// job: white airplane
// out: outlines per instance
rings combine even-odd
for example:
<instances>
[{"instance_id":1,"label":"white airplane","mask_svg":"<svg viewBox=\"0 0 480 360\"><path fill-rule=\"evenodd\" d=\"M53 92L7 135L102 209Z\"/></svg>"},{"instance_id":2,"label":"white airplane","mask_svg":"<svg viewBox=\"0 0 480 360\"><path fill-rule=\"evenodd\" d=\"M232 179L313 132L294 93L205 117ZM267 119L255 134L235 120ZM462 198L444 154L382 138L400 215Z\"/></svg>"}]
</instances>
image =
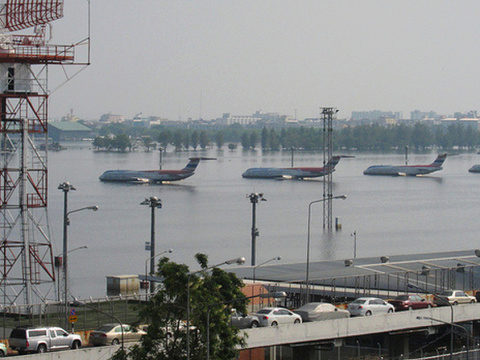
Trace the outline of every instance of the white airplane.
<instances>
[{"instance_id":1,"label":"white airplane","mask_svg":"<svg viewBox=\"0 0 480 360\"><path fill-rule=\"evenodd\" d=\"M215 158L197 157L192 157L184 168L180 170L109 170L104 172L99 178L101 181L108 182L120 182L143 183L158 183L182 180L193 175L196 168L200 161L201 160L215 160Z\"/></svg>"},{"instance_id":2,"label":"white airplane","mask_svg":"<svg viewBox=\"0 0 480 360\"><path fill-rule=\"evenodd\" d=\"M448 155L446 154L439 154L434 162L428 165L400 165L396 166L390 165L373 165L366 169L363 173L366 175L385 175L396 176L404 174L408 176L412 176L428 174L436 171L443 170L442 165Z\"/></svg>"},{"instance_id":3,"label":"white airplane","mask_svg":"<svg viewBox=\"0 0 480 360\"><path fill-rule=\"evenodd\" d=\"M342 156L333 156L324 167L302 167L280 168L268 168L264 167L260 168L251 168L246 170L242 175L242 177L247 178L268 178L279 179L287 177L287 178L298 179L311 178L324 176L328 174L333 172L341 157Z\"/></svg>"}]
</instances>

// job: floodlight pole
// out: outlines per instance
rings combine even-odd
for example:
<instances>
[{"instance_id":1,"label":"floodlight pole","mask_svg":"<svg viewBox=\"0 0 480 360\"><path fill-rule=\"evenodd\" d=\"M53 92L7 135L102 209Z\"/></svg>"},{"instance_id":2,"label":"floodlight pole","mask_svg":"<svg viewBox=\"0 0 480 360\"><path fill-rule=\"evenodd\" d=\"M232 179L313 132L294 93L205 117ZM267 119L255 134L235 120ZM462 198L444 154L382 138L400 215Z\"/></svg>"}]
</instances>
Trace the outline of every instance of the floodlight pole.
<instances>
[{"instance_id":1,"label":"floodlight pole","mask_svg":"<svg viewBox=\"0 0 480 360\"><path fill-rule=\"evenodd\" d=\"M251 266L255 266L256 260L256 239L258 235L259 237L259 232L257 228L256 227L256 204L260 201L268 201L263 197L263 193L250 193L252 194L247 194L246 197L250 199L250 201L252 204L252 217L251 240Z\"/></svg>"}]
</instances>

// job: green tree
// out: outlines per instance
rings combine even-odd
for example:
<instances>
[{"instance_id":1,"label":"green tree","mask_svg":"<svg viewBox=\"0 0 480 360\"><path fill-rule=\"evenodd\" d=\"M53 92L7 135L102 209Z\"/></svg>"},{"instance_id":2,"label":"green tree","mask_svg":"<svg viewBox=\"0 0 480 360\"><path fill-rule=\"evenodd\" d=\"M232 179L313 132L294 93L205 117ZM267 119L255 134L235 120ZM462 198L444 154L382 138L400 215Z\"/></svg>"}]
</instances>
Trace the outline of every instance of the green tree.
<instances>
[{"instance_id":1,"label":"green tree","mask_svg":"<svg viewBox=\"0 0 480 360\"><path fill-rule=\"evenodd\" d=\"M110 141L107 137L103 136L97 136L92 143L93 146L97 149L107 149L109 146L110 148Z\"/></svg>"},{"instance_id":2,"label":"green tree","mask_svg":"<svg viewBox=\"0 0 480 360\"><path fill-rule=\"evenodd\" d=\"M160 143L162 148L166 149L168 145L172 140L172 136L171 132L167 130L162 130L158 135L157 139L159 143Z\"/></svg>"},{"instance_id":3,"label":"green tree","mask_svg":"<svg viewBox=\"0 0 480 360\"><path fill-rule=\"evenodd\" d=\"M182 360L186 358L186 332L182 323L186 318L187 292L187 282L190 290L191 325L197 330L190 332L190 359L195 360L202 360L206 358L207 321L207 312L209 317L210 358L217 360L230 360L235 358L238 354L237 346L244 344L244 339L240 335L240 331L230 325L231 308L235 308L245 313L247 300L241 291L242 283L234 274L226 272L218 268L208 269L207 257L202 254L196 254L196 259L203 271L189 275L189 270L186 265L174 263L167 258L160 259L158 266L158 276L163 279L162 284L158 286L156 294L151 298L146 306L140 313L141 321L149 324L147 333L138 343L124 352L118 351L112 359L117 360ZM169 331L172 336L166 336Z\"/></svg>"},{"instance_id":4,"label":"green tree","mask_svg":"<svg viewBox=\"0 0 480 360\"><path fill-rule=\"evenodd\" d=\"M180 130L176 130L173 135L173 141L172 143L175 147L175 151L179 151L182 149L183 141L183 132L179 129Z\"/></svg>"},{"instance_id":5,"label":"green tree","mask_svg":"<svg viewBox=\"0 0 480 360\"><path fill-rule=\"evenodd\" d=\"M206 148L209 144L209 140L208 135L206 131L202 130L200 133L199 140L200 146L202 149L206 149Z\"/></svg>"},{"instance_id":6,"label":"green tree","mask_svg":"<svg viewBox=\"0 0 480 360\"><path fill-rule=\"evenodd\" d=\"M261 134L261 146L262 150L265 150L270 147L269 144L269 134L267 129L265 128L267 127L263 127Z\"/></svg>"},{"instance_id":7,"label":"green tree","mask_svg":"<svg viewBox=\"0 0 480 360\"><path fill-rule=\"evenodd\" d=\"M191 143L194 150L196 150L198 146L199 142L199 135L197 131L195 130L194 130L191 135Z\"/></svg>"},{"instance_id":8,"label":"green tree","mask_svg":"<svg viewBox=\"0 0 480 360\"><path fill-rule=\"evenodd\" d=\"M242 135L241 138L241 144L243 149L246 150L250 149L250 137L248 133L248 132L245 131Z\"/></svg>"},{"instance_id":9,"label":"green tree","mask_svg":"<svg viewBox=\"0 0 480 360\"><path fill-rule=\"evenodd\" d=\"M151 151L150 150L154 145L152 138L149 136L144 136L143 138L142 136L142 141L143 145L146 149L147 152Z\"/></svg>"},{"instance_id":10,"label":"green tree","mask_svg":"<svg viewBox=\"0 0 480 360\"><path fill-rule=\"evenodd\" d=\"M217 131L215 137L216 144L218 149L221 149L223 147L224 143L224 135L223 131Z\"/></svg>"},{"instance_id":11,"label":"green tree","mask_svg":"<svg viewBox=\"0 0 480 360\"><path fill-rule=\"evenodd\" d=\"M112 141L112 147L120 151L124 152L127 148L131 148L132 145L128 135L124 134L119 134L114 137Z\"/></svg>"},{"instance_id":12,"label":"green tree","mask_svg":"<svg viewBox=\"0 0 480 360\"><path fill-rule=\"evenodd\" d=\"M250 134L250 147L253 149L255 149L256 145L258 142L258 135L256 131L252 131Z\"/></svg>"}]
</instances>

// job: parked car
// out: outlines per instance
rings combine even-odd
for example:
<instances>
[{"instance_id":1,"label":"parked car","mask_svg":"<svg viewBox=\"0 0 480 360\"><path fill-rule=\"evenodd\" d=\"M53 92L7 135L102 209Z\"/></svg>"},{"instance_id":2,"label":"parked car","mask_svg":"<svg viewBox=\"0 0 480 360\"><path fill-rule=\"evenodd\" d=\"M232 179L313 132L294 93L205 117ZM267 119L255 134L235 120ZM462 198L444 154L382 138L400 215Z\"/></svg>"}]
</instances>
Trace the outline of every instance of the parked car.
<instances>
[{"instance_id":1,"label":"parked car","mask_svg":"<svg viewBox=\"0 0 480 360\"><path fill-rule=\"evenodd\" d=\"M7 348L5 344L4 343L0 343L0 357L4 357L7 356Z\"/></svg>"},{"instance_id":2,"label":"parked car","mask_svg":"<svg viewBox=\"0 0 480 360\"><path fill-rule=\"evenodd\" d=\"M9 345L13 350L17 350L21 354L29 352L34 352L43 353L47 351L66 349L77 349L81 347L82 343L79 335L69 333L58 327L37 327L33 328L23 327L18 327L13 329L9 338Z\"/></svg>"},{"instance_id":3,"label":"parked car","mask_svg":"<svg viewBox=\"0 0 480 360\"><path fill-rule=\"evenodd\" d=\"M447 290L434 296L434 303L439 306L445 306L449 303L453 305L469 303L476 303L476 298L467 294L462 290Z\"/></svg>"},{"instance_id":4,"label":"parked car","mask_svg":"<svg viewBox=\"0 0 480 360\"><path fill-rule=\"evenodd\" d=\"M125 342L138 341L146 332L140 329L138 329L126 324L121 325L117 323L110 324L106 324L95 330L90 333L89 339L89 343L94 346L105 345L115 345L119 344L122 340L122 325L123 327L123 341Z\"/></svg>"},{"instance_id":5,"label":"parked car","mask_svg":"<svg viewBox=\"0 0 480 360\"><path fill-rule=\"evenodd\" d=\"M266 307L258 311L253 315L257 316L260 322L260 326L277 326L281 324L298 324L302 322L302 319L300 315L296 314L291 311L284 308L278 308Z\"/></svg>"},{"instance_id":6,"label":"parked car","mask_svg":"<svg viewBox=\"0 0 480 360\"><path fill-rule=\"evenodd\" d=\"M394 312L394 306L388 303L383 300L378 298L368 297L363 297L355 300L348 305L348 310L352 316L367 316L379 314L383 314L390 313Z\"/></svg>"},{"instance_id":7,"label":"parked car","mask_svg":"<svg viewBox=\"0 0 480 360\"><path fill-rule=\"evenodd\" d=\"M314 302L308 303L299 308L293 311L297 314L301 316L303 322L310 321L318 321L331 319L344 318L350 317L350 312L344 309L340 309L329 303Z\"/></svg>"},{"instance_id":8,"label":"parked car","mask_svg":"<svg viewBox=\"0 0 480 360\"><path fill-rule=\"evenodd\" d=\"M399 311L412 309L416 309L429 308L434 306L433 302L414 294L410 295L400 295L389 301L387 301L395 307L395 311Z\"/></svg>"},{"instance_id":9,"label":"parked car","mask_svg":"<svg viewBox=\"0 0 480 360\"><path fill-rule=\"evenodd\" d=\"M259 326L260 322L258 317L254 315L244 315L236 311L236 309L232 309L231 321L231 325L240 329L251 328L255 328Z\"/></svg>"}]
</instances>

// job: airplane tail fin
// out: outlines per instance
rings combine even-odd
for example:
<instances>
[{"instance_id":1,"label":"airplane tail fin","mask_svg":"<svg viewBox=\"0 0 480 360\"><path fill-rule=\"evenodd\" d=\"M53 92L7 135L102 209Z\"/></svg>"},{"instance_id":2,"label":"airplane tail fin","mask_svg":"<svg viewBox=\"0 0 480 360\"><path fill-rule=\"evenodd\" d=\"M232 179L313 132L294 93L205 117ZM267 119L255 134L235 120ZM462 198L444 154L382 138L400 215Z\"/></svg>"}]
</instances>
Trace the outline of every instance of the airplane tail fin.
<instances>
[{"instance_id":1,"label":"airplane tail fin","mask_svg":"<svg viewBox=\"0 0 480 360\"><path fill-rule=\"evenodd\" d=\"M430 164L434 167L441 167L445 160L447 156L447 154L445 153L443 154L439 154L432 164Z\"/></svg>"},{"instance_id":2,"label":"airplane tail fin","mask_svg":"<svg viewBox=\"0 0 480 360\"><path fill-rule=\"evenodd\" d=\"M340 160L341 156L332 156L328 162L325 166L328 170L329 169L333 170Z\"/></svg>"},{"instance_id":3,"label":"airplane tail fin","mask_svg":"<svg viewBox=\"0 0 480 360\"><path fill-rule=\"evenodd\" d=\"M181 170L192 172L194 172L198 165L201 159L202 160L216 160L216 158L198 157L191 157L193 158L189 158L189 161L186 166Z\"/></svg>"}]
</instances>

